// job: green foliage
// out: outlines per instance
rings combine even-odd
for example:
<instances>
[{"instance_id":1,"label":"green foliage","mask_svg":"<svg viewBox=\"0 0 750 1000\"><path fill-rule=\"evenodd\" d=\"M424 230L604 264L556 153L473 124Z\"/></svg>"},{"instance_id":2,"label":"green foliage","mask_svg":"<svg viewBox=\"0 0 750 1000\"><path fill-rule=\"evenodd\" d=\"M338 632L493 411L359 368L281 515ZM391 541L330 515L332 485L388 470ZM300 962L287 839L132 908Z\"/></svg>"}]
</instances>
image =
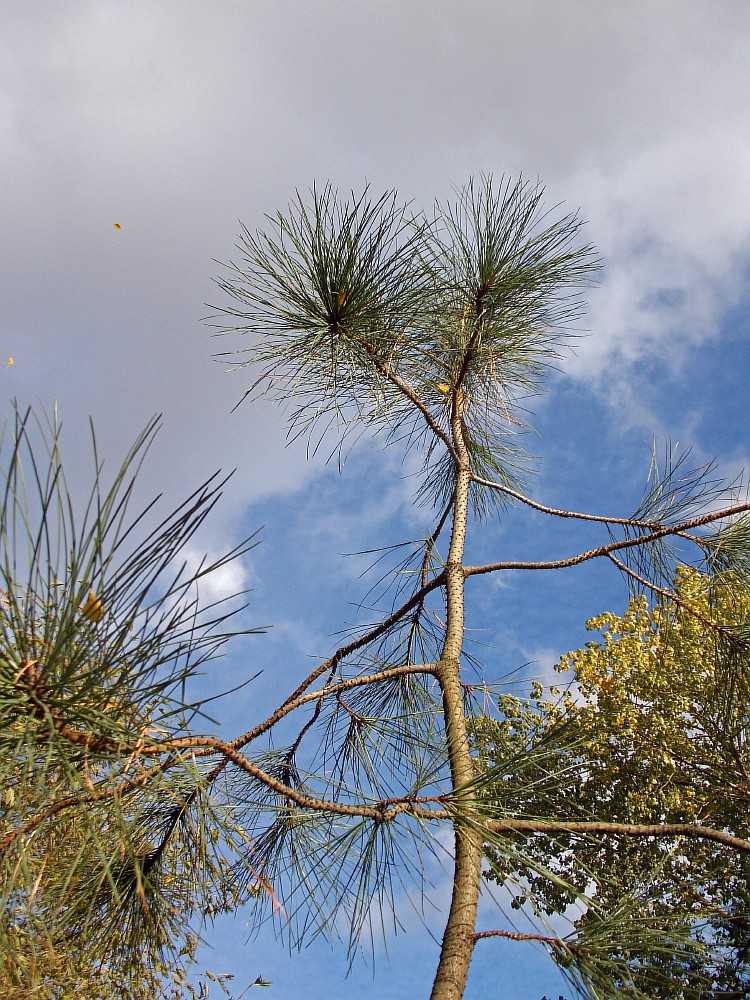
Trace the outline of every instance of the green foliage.
<instances>
[{"instance_id":1,"label":"green foliage","mask_svg":"<svg viewBox=\"0 0 750 1000\"><path fill-rule=\"evenodd\" d=\"M338 441L369 426L384 431L387 439L419 449L426 464L419 494L442 507L454 491L455 468L449 439L453 393L462 394L463 433L475 473L516 485L521 455L513 429L520 423L518 400L536 392L539 380L583 309L576 288L591 282L600 265L591 245L580 243L582 221L574 214L550 221L542 206L543 189L522 180L496 185L487 177L460 190L455 204L436 205L433 219L412 215L390 193L373 202L367 191L342 202L331 188L313 189L309 207L299 196L286 213L270 218L271 232L241 232L242 263L229 265L218 285L238 304L220 310L232 323L219 325L222 332L248 334L252 345L236 354L238 365L253 365L260 373L253 386L291 407L290 422L293 433L311 433L320 421L325 431L335 424ZM475 507L483 511L501 495L473 489Z\"/></svg>"},{"instance_id":2,"label":"green foliage","mask_svg":"<svg viewBox=\"0 0 750 1000\"><path fill-rule=\"evenodd\" d=\"M65 481L57 422L34 419L29 411L18 414L6 442L0 529L0 735L0 981L13 996L130 996L183 996L198 939L190 924L237 902L227 877L226 847L233 836L230 818L208 792L205 766L196 756L169 749L170 739L184 735L201 706L184 701L187 681L222 650L236 606L201 608L197 591L201 579L250 548L246 542L213 564L186 572L181 552L220 494L222 481L210 480L176 509L160 519L153 504L131 513L137 472L158 425L150 423L107 488L93 435L94 484L90 495L76 505Z\"/></svg>"},{"instance_id":3,"label":"green foliage","mask_svg":"<svg viewBox=\"0 0 750 1000\"><path fill-rule=\"evenodd\" d=\"M500 700L501 721L478 720L475 737L482 754L482 790L496 813L640 824L694 823L747 837L750 793L747 729L750 707L726 662L750 655L743 637L750 614L750 592L745 581L713 578L685 568L678 571L672 594L660 595L652 608L643 597L634 598L623 617L607 613L587 623L590 629L603 631L603 640L563 657L558 669L573 672L573 686L547 695L538 687L528 703L505 697ZM680 838L674 842L651 838L636 840L622 832L604 836L555 834L516 835L512 849L499 840L488 847L489 879L517 884L515 902L552 915L584 901L569 943L581 958L574 972L593 996L611 996L611 980L628 995L677 998L744 995L750 985L748 860L718 843Z\"/></svg>"}]
</instances>

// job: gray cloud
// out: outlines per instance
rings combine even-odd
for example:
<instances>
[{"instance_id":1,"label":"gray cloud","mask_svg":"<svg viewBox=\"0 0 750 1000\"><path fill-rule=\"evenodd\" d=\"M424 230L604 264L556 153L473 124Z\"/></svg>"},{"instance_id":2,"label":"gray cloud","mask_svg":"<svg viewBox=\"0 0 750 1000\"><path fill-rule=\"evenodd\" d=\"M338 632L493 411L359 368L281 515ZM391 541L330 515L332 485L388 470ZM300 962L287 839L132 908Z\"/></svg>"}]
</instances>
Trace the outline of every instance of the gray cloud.
<instances>
[{"instance_id":1,"label":"gray cloud","mask_svg":"<svg viewBox=\"0 0 750 1000\"><path fill-rule=\"evenodd\" d=\"M572 375L594 382L612 361L630 367L657 351L677 364L689 345L715 332L724 310L747 291L740 278L748 256L750 192L745 102L750 11L745 2L685 5L675 0L658 4L435 2L356 4L340 2L144 2L23 5L6 12L0 66L0 178L6 197L3 215L1 349L17 361L5 374L6 398L57 400L75 435L92 413L108 454L120 452L153 411L164 411L165 424L152 474L154 486L180 492L219 465L241 467L224 513L228 525L251 499L299 486L310 471L301 448L280 455L283 433L277 413L260 404L228 413L249 382L208 360L215 348L199 320L216 296L213 258L228 259L240 219L252 228L315 179L359 187L366 178L426 205L477 170L523 172L546 179L551 199L580 205L609 262L604 287L592 296L591 326L598 334L580 344Z\"/></svg>"}]
</instances>

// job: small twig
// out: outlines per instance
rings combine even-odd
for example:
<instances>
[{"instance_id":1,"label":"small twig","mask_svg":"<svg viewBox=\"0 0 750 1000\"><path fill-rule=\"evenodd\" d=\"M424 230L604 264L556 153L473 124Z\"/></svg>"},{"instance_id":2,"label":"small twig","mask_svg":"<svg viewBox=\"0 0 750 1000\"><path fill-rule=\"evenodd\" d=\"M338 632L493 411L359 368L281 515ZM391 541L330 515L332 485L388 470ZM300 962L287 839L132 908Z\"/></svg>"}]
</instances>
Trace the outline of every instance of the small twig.
<instances>
[{"instance_id":1,"label":"small twig","mask_svg":"<svg viewBox=\"0 0 750 1000\"><path fill-rule=\"evenodd\" d=\"M498 491L539 512L562 518L576 519L585 521L651 529L657 526L657 522L590 514L551 507L531 499L520 492L502 484L492 481L476 475L472 475L472 481L478 484Z\"/></svg>"},{"instance_id":2,"label":"small twig","mask_svg":"<svg viewBox=\"0 0 750 1000\"><path fill-rule=\"evenodd\" d=\"M282 718L301 703L300 699L308 688L322 675L329 671L333 672L347 656L370 643L381 635L418 605L428 593L443 585L446 573L443 571L431 581L414 594L409 600L380 623L358 638L342 646L330 657L316 668L274 712L265 720L232 741L233 746L238 750L269 730Z\"/></svg>"},{"instance_id":3,"label":"small twig","mask_svg":"<svg viewBox=\"0 0 750 1000\"><path fill-rule=\"evenodd\" d=\"M500 930L477 932L472 936L475 943L480 940L495 937L499 937L519 941L535 941L540 942L554 949L563 950L574 952L578 949L566 943L563 939L539 934L529 933L523 933Z\"/></svg>"},{"instance_id":4,"label":"small twig","mask_svg":"<svg viewBox=\"0 0 750 1000\"><path fill-rule=\"evenodd\" d=\"M686 611L694 618L712 630L732 635L732 627L720 624L705 617L695 610L690 604L668 589L660 587L641 575L609 552L606 556L624 573L651 591Z\"/></svg>"}]
</instances>

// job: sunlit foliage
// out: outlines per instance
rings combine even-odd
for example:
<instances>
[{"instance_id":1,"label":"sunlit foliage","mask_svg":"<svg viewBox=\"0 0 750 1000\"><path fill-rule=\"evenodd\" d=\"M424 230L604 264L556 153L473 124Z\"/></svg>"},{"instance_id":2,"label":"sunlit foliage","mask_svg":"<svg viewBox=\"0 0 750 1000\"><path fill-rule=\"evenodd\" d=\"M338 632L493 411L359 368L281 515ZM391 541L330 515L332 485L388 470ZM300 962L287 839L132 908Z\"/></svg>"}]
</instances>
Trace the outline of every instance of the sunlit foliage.
<instances>
[{"instance_id":1,"label":"sunlit foliage","mask_svg":"<svg viewBox=\"0 0 750 1000\"><path fill-rule=\"evenodd\" d=\"M714 578L685 567L678 569L672 593L659 594L651 604L643 594L633 598L622 617L609 612L587 622L589 630L602 632L602 638L562 657L557 670L570 677L571 685L544 691L538 684L527 702L505 696L500 701L502 721L478 720L476 738L489 779L484 792L509 795L500 778L510 758L519 762L511 781L516 813L628 824L701 824L746 838L750 829L750 749L747 744L750 707L744 676L748 663L747 626L750 619L750 594L745 579L723 575ZM587 897L570 944L585 953L593 929L610 925L604 947L616 968L612 981L623 989L637 986L646 997L743 997L750 986L750 900L747 858L716 843L678 837L672 842L614 831L609 836L565 836L538 834L518 839L516 855L490 846L490 879L515 885L515 905L555 914ZM644 929L651 927L660 939L659 948L647 935L622 946L615 924L623 906L633 906ZM672 951L668 943L682 938L682 945Z\"/></svg>"}]
</instances>

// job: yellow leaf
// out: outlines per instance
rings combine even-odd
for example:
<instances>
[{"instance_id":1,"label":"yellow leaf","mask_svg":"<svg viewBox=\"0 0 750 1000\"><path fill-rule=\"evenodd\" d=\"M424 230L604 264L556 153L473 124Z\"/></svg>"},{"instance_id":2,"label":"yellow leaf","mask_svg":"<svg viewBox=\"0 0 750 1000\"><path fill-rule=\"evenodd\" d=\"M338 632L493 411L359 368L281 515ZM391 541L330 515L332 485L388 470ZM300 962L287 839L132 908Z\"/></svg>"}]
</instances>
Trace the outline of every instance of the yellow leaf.
<instances>
[{"instance_id":1,"label":"yellow leaf","mask_svg":"<svg viewBox=\"0 0 750 1000\"><path fill-rule=\"evenodd\" d=\"M88 597L85 603L81 609L81 613L90 621L94 623L98 622L105 613L105 608L101 601L97 598L92 589L90 589Z\"/></svg>"},{"instance_id":2,"label":"yellow leaf","mask_svg":"<svg viewBox=\"0 0 750 1000\"><path fill-rule=\"evenodd\" d=\"M9 357L7 360L7 364L8 366L12 366L14 364L14 360L13 357Z\"/></svg>"},{"instance_id":3,"label":"yellow leaf","mask_svg":"<svg viewBox=\"0 0 750 1000\"><path fill-rule=\"evenodd\" d=\"M113 226L113 228L117 230L121 230L122 226L118 223L114 223Z\"/></svg>"},{"instance_id":4,"label":"yellow leaf","mask_svg":"<svg viewBox=\"0 0 750 1000\"><path fill-rule=\"evenodd\" d=\"M438 389L447 394L450 390L450 386L446 384L442 383L438 383L437 386Z\"/></svg>"}]
</instances>

